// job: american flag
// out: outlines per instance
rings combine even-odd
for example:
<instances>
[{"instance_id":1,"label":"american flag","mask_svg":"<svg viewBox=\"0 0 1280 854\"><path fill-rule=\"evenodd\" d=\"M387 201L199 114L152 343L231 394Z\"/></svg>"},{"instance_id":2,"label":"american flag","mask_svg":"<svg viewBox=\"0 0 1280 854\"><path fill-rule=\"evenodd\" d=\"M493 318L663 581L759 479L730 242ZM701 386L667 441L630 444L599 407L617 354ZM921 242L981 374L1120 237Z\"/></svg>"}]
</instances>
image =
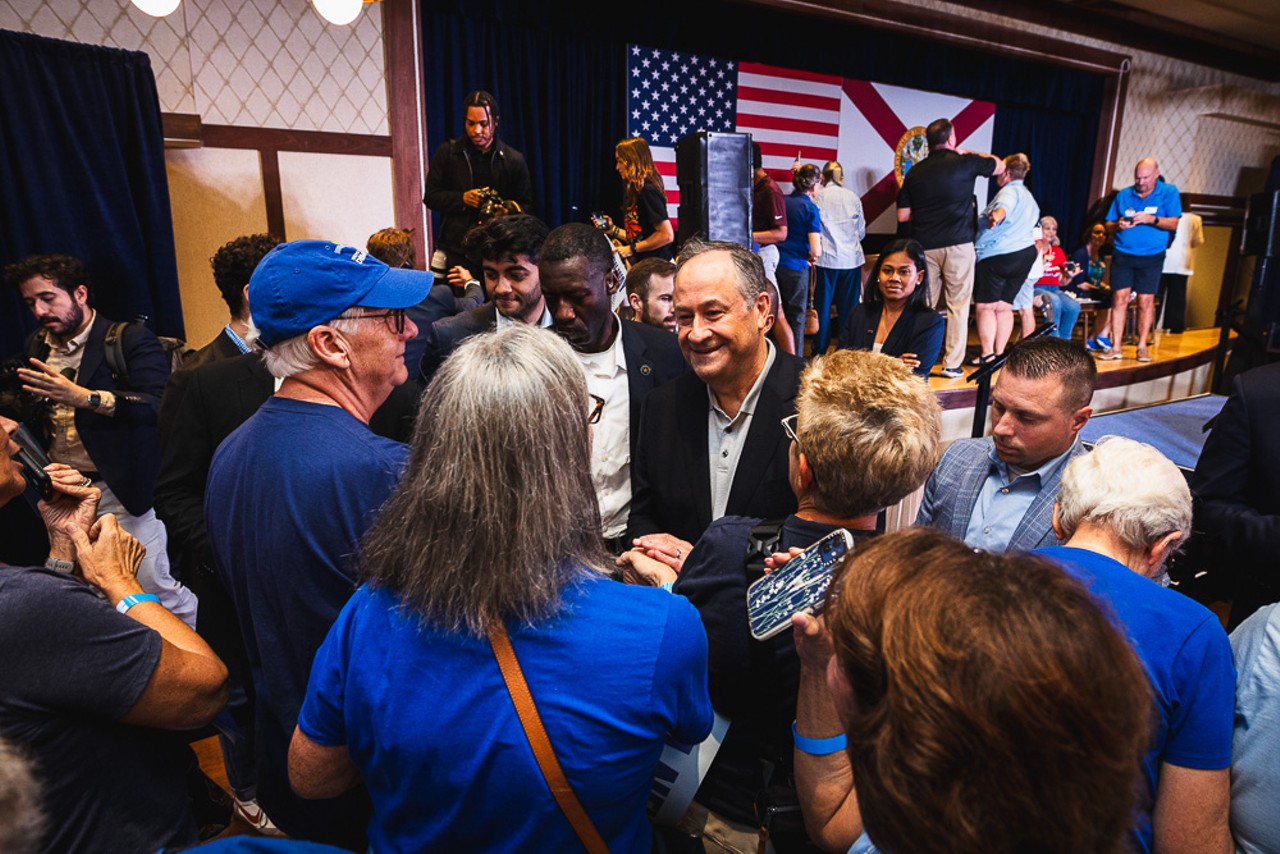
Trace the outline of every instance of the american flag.
<instances>
[{"instance_id":1,"label":"american flag","mask_svg":"<svg viewBox=\"0 0 1280 854\"><path fill-rule=\"evenodd\" d=\"M675 175L675 141L696 130L749 133L761 147L764 169L785 188L790 187L792 163L798 155L802 162L822 163L836 158L839 139L842 78L833 76L628 44L628 128L628 136L642 136L649 142L657 168L667 188L669 217L675 219L680 198Z\"/></svg>"}]
</instances>

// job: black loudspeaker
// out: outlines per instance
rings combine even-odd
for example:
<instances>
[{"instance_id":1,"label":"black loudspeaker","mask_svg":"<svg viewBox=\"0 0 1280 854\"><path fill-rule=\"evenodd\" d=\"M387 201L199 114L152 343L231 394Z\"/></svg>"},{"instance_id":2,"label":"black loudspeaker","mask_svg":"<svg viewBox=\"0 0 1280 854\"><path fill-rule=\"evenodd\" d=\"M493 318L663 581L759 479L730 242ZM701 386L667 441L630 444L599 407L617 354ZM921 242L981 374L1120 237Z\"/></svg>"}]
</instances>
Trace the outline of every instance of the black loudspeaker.
<instances>
[{"instance_id":1,"label":"black loudspeaker","mask_svg":"<svg viewBox=\"0 0 1280 854\"><path fill-rule=\"evenodd\" d=\"M1280 190L1254 194L1250 196L1246 213L1241 249L1242 255L1269 258L1280 256Z\"/></svg>"},{"instance_id":2,"label":"black loudspeaker","mask_svg":"<svg viewBox=\"0 0 1280 854\"><path fill-rule=\"evenodd\" d=\"M751 244L752 161L751 138L749 134L697 131L682 137L676 144L677 179L680 195L678 226L680 244L695 236L710 240L736 242L749 248Z\"/></svg>"}]
</instances>

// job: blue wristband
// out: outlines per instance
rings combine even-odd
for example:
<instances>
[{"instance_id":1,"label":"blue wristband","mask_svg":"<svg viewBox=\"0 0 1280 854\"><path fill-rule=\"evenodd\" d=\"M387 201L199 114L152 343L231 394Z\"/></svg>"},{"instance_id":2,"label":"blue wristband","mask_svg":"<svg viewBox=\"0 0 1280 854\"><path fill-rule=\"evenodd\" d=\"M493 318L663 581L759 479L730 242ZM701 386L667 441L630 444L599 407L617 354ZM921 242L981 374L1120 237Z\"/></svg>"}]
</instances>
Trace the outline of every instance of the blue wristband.
<instances>
[{"instance_id":1,"label":"blue wristband","mask_svg":"<svg viewBox=\"0 0 1280 854\"><path fill-rule=\"evenodd\" d=\"M122 614L127 613L134 606L143 602L151 602L160 603L160 598L154 594L144 593L142 594L135 594L124 597L116 606L116 610Z\"/></svg>"},{"instance_id":2,"label":"blue wristband","mask_svg":"<svg viewBox=\"0 0 1280 854\"><path fill-rule=\"evenodd\" d=\"M800 736L797 731L795 722L793 720L792 729L795 748L804 753L817 756L834 754L847 749L847 739L844 733L828 738L817 739Z\"/></svg>"},{"instance_id":3,"label":"blue wristband","mask_svg":"<svg viewBox=\"0 0 1280 854\"><path fill-rule=\"evenodd\" d=\"M670 593L673 592L673 581L668 581L670 582L665 582L659 585L660 589L662 589Z\"/></svg>"}]
</instances>

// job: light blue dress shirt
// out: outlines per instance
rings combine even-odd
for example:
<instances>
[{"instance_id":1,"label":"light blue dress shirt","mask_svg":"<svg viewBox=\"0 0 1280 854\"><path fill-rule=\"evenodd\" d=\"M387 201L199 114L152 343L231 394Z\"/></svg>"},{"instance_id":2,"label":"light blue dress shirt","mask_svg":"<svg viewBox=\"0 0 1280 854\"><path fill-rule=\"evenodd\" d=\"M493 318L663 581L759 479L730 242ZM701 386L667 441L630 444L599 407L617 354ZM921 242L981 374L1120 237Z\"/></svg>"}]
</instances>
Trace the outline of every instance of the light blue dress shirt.
<instances>
[{"instance_id":1,"label":"light blue dress shirt","mask_svg":"<svg viewBox=\"0 0 1280 854\"><path fill-rule=\"evenodd\" d=\"M980 491L966 531L965 542L972 547L994 552L1004 551L1008 546L1018 526L1042 488L1042 483L1059 467L1065 464L1071 453L1070 447L1065 453L1046 462L1037 469L1010 479L1008 466L999 459L993 446L989 453L990 471Z\"/></svg>"}]
</instances>

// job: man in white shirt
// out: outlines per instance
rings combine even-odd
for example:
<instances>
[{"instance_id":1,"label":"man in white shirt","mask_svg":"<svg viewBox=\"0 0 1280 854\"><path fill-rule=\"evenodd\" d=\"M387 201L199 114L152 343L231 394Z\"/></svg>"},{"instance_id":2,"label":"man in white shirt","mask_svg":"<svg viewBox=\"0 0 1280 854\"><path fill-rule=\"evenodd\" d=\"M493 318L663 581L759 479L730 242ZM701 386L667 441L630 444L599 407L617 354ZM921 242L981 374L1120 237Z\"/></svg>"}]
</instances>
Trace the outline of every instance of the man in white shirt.
<instances>
[{"instance_id":1,"label":"man in white shirt","mask_svg":"<svg viewBox=\"0 0 1280 854\"><path fill-rule=\"evenodd\" d=\"M822 169L822 186L815 197L821 218L821 236L822 254L815 262L817 277L814 306L818 312L819 328L812 352L819 355L826 352L833 328L839 330L858 304L861 288L861 270L865 257L860 242L865 236L866 225L860 198L856 193L843 187L843 169L837 161L828 161ZM833 326L830 316L833 300L836 307L837 319Z\"/></svg>"},{"instance_id":2,"label":"man in white shirt","mask_svg":"<svg viewBox=\"0 0 1280 854\"><path fill-rule=\"evenodd\" d=\"M642 402L650 390L687 370L677 342L661 328L619 319L612 309L611 292L619 286L612 264L612 250L606 236L587 224L568 224L551 231L543 245L538 265L542 291L554 323L554 329L573 347L583 365L593 405L592 475L600 508L603 538L616 554L631 546L625 535L631 504L631 463Z\"/></svg>"}]
</instances>

